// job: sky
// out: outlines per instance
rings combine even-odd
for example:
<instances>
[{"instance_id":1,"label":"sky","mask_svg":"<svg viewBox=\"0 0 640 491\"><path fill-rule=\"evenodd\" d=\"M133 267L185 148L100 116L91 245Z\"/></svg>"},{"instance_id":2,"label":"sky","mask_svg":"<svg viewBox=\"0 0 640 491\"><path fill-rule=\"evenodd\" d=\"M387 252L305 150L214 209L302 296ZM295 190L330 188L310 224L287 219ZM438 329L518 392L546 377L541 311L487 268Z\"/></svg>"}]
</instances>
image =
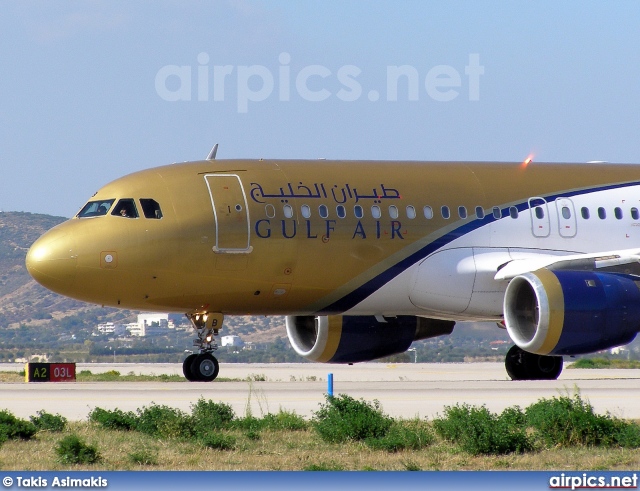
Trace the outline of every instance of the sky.
<instances>
[{"instance_id":1,"label":"sky","mask_svg":"<svg viewBox=\"0 0 640 491\"><path fill-rule=\"evenodd\" d=\"M218 158L522 161L531 153L535 161L582 162L597 160L627 163L640 163L640 2L631 1L603 2L575 1L500 2L496 1L216 1L117 1L53 2L4 0L0 5L0 209L72 217L101 186L125 174L160 165L205 158L214 144L219 143Z\"/></svg>"}]
</instances>

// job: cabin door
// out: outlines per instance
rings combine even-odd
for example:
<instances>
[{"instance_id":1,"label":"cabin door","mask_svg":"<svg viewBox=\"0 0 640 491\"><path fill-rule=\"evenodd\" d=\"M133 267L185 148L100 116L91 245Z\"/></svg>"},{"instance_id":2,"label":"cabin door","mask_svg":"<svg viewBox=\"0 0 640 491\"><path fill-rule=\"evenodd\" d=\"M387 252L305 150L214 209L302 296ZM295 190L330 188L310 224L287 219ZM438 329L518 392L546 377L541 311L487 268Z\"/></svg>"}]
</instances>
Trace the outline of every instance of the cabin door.
<instances>
[{"instance_id":1,"label":"cabin door","mask_svg":"<svg viewBox=\"0 0 640 491\"><path fill-rule=\"evenodd\" d=\"M548 206L546 200L540 197L533 197L533 198L528 199L531 219L531 229L534 237L549 237L550 233L550 220Z\"/></svg>"},{"instance_id":2,"label":"cabin door","mask_svg":"<svg viewBox=\"0 0 640 491\"><path fill-rule=\"evenodd\" d=\"M218 253L246 253L251 252L250 241L250 233L248 211L246 196L239 176L231 174L209 174L204 176L210 194L216 229L216 241L213 250Z\"/></svg>"},{"instance_id":3,"label":"cabin door","mask_svg":"<svg viewBox=\"0 0 640 491\"><path fill-rule=\"evenodd\" d=\"M570 238L575 236L577 232L577 227L575 210L573 202L568 198L561 197L556 199L556 205L558 216L559 233L561 237Z\"/></svg>"}]
</instances>

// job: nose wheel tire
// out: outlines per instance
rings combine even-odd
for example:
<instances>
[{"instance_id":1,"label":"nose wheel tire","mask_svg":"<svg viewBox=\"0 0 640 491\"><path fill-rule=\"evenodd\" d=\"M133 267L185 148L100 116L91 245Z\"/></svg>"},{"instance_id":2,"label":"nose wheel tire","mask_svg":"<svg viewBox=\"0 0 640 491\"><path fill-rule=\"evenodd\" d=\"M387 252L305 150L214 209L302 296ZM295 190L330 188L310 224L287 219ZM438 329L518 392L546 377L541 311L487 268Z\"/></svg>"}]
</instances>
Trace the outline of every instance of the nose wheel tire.
<instances>
[{"instance_id":1,"label":"nose wheel tire","mask_svg":"<svg viewBox=\"0 0 640 491\"><path fill-rule=\"evenodd\" d=\"M198 355L196 354L189 354L183 362L183 372L184 376L188 381L192 382L197 380L193 375L191 371L191 365Z\"/></svg>"},{"instance_id":2,"label":"nose wheel tire","mask_svg":"<svg viewBox=\"0 0 640 491\"><path fill-rule=\"evenodd\" d=\"M196 381L209 382L214 380L217 376L219 372L219 364L216 358L210 353L202 353L197 355L189 355L183 364L183 371L188 381ZM191 358L191 362L188 366L187 362ZM187 371L187 365L189 368Z\"/></svg>"}]
</instances>

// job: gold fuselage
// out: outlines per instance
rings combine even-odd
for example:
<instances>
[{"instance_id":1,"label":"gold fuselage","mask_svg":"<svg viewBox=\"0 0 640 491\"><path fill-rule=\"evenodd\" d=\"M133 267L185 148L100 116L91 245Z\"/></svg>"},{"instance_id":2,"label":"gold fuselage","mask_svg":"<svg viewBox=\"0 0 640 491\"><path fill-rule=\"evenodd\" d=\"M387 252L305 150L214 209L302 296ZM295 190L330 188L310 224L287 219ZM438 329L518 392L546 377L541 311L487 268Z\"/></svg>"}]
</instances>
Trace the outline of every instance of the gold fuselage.
<instances>
[{"instance_id":1,"label":"gold fuselage","mask_svg":"<svg viewBox=\"0 0 640 491\"><path fill-rule=\"evenodd\" d=\"M152 198L162 206L162 219L126 218L109 214L92 218L73 218L49 231L33 245L26 262L30 272L39 282L59 293L88 302L132 309L179 312L209 311L227 314L289 314L338 313L345 310L341 301L354 292L376 287L376 278L391 277L437 247L439 239L464 232L477 217L477 206L489 217L494 206L504 210L538 196L549 197L638 181L640 168L632 165L592 164L449 163L439 162L213 160L170 165L138 172L116 180L100 189L92 199ZM509 247L491 234L491 222L486 222L487 232L474 247ZM240 182L240 198L226 188ZM443 217L442 206L449 207L450 218ZM430 207L433 217L425 217L425 206ZM529 238L534 247L541 247L541 241ZM574 241L566 250L580 250ZM322 205L326 207L327 217L320 216ZM371 208L378 206L381 217Z\"/></svg>"}]
</instances>

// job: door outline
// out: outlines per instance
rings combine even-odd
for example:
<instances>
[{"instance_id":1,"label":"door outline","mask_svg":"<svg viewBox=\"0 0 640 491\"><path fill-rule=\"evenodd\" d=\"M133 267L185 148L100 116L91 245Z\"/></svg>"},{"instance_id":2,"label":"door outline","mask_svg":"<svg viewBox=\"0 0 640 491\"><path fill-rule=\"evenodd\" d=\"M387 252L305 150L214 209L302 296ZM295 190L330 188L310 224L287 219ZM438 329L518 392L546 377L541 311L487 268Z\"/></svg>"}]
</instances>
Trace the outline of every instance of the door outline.
<instances>
[{"instance_id":1,"label":"door outline","mask_svg":"<svg viewBox=\"0 0 640 491\"><path fill-rule=\"evenodd\" d=\"M547 201L541 197L531 197L528 201L530 211L531 223L531 230L534 237L543 238L549 237L551 232L549 211ZM542 209L544 214L543 218L537 218L535 210L538 206Z\"/></svg>"},{"instance_id":2,"label":"door outline","mask_svg":"<svg viewBox=\"0 0 640 491\"><path fill-rule=\"evenodd\" d=\"M574 203L571 199L564 197L560 197L555 200L558 219L558 227L559 235L564 238L571 238L576 236L577 230L577 221ZM564 216L562 210L565 206L569 209L570 217L568 218Z\"/></svg>"},{"instance_id":3,"label":"door outline","mask_svg":"<svg viewBox=\"0 0 640 491\"><path fill-rule=\"evenodd\" d=\"M212 249L215 253L242 254L250 253L253 249L250 243L250 220L246 194L242 182L237 174L217 173L219 174L205 174L204 178L208 189L215 222L216 242ZM227 190L231 193L229 197L231 204L227 205L229 210L228 214L224 215L218 213L215 194L212 184L222 184L221 178L227 179L227 186L222 186L222 189ZM219 203L225 199L218 196L218 205L222 206L226 203ZM231 245L226 244L229 234Z\"/></svg>"}]
</instances>

